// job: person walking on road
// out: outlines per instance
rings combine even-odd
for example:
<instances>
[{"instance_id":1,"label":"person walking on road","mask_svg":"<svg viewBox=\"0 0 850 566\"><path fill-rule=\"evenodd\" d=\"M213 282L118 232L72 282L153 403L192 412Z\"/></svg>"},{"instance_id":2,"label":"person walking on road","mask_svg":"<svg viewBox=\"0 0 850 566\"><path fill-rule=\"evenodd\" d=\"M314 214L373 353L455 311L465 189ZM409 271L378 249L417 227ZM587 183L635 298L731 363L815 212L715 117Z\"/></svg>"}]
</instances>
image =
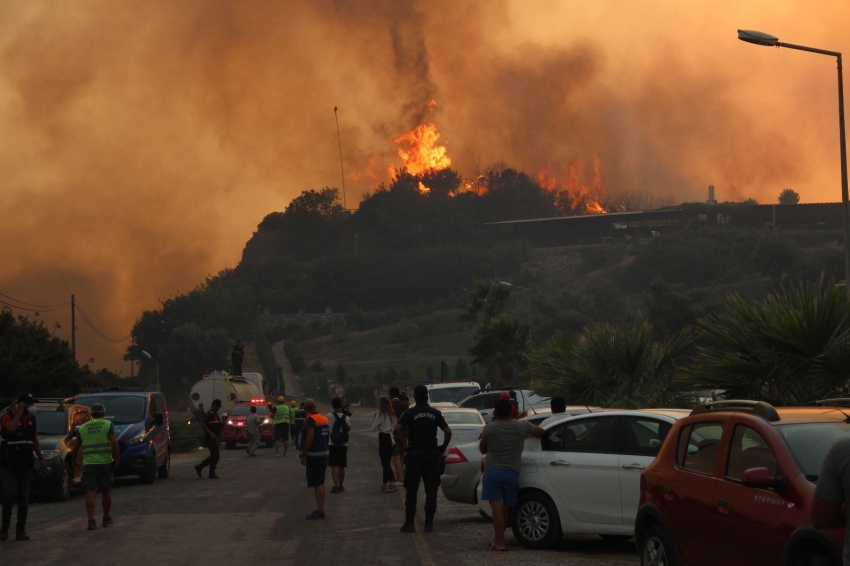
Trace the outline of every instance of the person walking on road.
<instances>
[{"instance_id":1,"label":"person walking on road","mask_svg":"<svg viewBox=\"0 0 850 566\"><path fill-rule=\"evenodd\" d=\"M87 530L91 531L96 529L95 509L98 492L102 494L102 505L103 511L102 528L114 524L111 516L113 471L120 464L120 451L113 423L103 418L106 410L103 404L97 403L90 408L93 419L81 425L75 437L72 450L76 451L76 463L78 468L82 461L81 485L86 492L85 505L88 518Z\"/></svg>"},{"instance_id":2,"label":"person walking on road","mask_svg":"<svg viewBox=\"0 0 850 566\"><path fill-rule=\"evenodd\" d=\"M332 402L333 412L326 415L331 427L328 462L331 469L334 486L331 491L332 494L344 492L345 470L347 466L347 444L351 427L349 413L344 409L340 397L333 397Z\"/></svg>"},{"instance_id":3,"label":"person walking on road","mask_svg":"<svg viewBox=\"0 0 850 566\"><path fill-rule=\"evenodd\" d=\"M409 404L407 400L402 398L400 391L398 387L392 386L389 391L393 411L396 417L397 422L408 409ZM396 442L393 449L393 465L395 472L395 476L396 482L403 482L402 468L404 456L401 449L401 443ZM406 440L408 434L406 427L402 432Z\"/></svg>"},{"instance_id":4,"label":"person walking on road","mask_svg":"<svg viewBox=\"0 0 850 566\"><path fill-rule=\"evenodd\" d=\"M202 462L194 467L199 478L202 477L202 470L209 465L209 479L219 479L215 472L220 456L220 439L222 432L222 424L220 415L218 414L222 402L218 399L214 399L211 405L211 409L205 414L202 425L206 435L204 439L206 446L210 450L210 455Z\"/></svg>"},{"instance_id":5,"label":"person walking on road","mask_svg":"<svg viewBox=\"0 0 850 566\"><path fill-rule=\"evenodd\" d=\"M326 517L324 510L325 496L325 478L328 461L329 423L328 419L317 412L315 400L309 398L304 402L306 414L304 425L304 445L300 457L302 465L306 467L306 475L308 488L313 487L317 508L311 513L306 516L306 520L320 520Z\"/></svg>"},{"instance_id":6,"label":"person walking on road","mask_svg":"<svg viewBox=\"0 0 850 566\"><path fill-rule=\"evenodd\" d=\"M289 443L290 417L290 407L286 405L284 396L279 396L277 400L277 404L274 411L273 422L275 446L275 457L280 457L280 446L282 442L284 449L283 456L287 455Z\"/></svg>"},{"instance_id":7,"label":"person walking on road","mask_svg":"<svg viewBox=\"0 0 850 566\"><path fill-rule=\"evenodd\" d=\"M292 430L293 440L298 451L302 450L302 430L304 421L306 416L306 412L304 409L304 403L302 402L299 407L294 413L294 423ZM294 400L291 405L294 406Z\"/></svg>"},{"instance_id":8,"label":"person walking on road","mask_svg":"<svg viewBox=\"0 0 850 566\"><path fill-rule=\"evenodd\" d=\"M393 428L397 420L390 401L387 397L381 397L379 403L379 410L375 412L370 430L378 432L379 446L379 457L382 465L383 475L381 491L385 493L393 492L398 490L393 469L391 464L395 442L393 438Z\"/></svg>"},{"instance_id":9,"label":"person walking on road","mask_svg":"<svg viewBox=\"0 0 850 566\"><path fill-rule=\"evenodd\" d=\"M26 532L26 527L31 479L33 474L34 460L33 455L37 456L42 474L49 469L43 457L38 439L36 417L30 413L29 409L36 401L31 393L26 393L19 396L15 406L0 415L0 484L3 488L2 511L2 524L0 524L0 541L7 540L11 522L12 508L17 503L16 541L28 541L29 537Z\"/></svg>"},{"instance_id":10,"label":"person walking on road","mask_svg":"<svg viewBox=\"0 0 850 566\"><path fill-rule=\"evenodd\" d=\"M480 452L486 455L484 461L485 469L482 481L482 499L490 502L492 509L493 525L495 536L488 544L487 549L497 551L507 550L504 534L507 527L511 509L516 503L519 484L519 476L522 466L521 458L525 441L528 436L541 437L545 430L527 421L511 419L511 399L500 399L495 402L494 413L497 420L486 425L482 433L479 448Z\"/></svg>"},{"instance_id":11,"label":"person walking on road","mask_svg":"<svg viewBox=\"0 0 850 566\"><path fill-rule=\"evenodd\" d=\"M246 424L248 440L248 445L246 452L249 456L256 457L256 450L260 443L260 426L262 422L262 417L257 414L257 409L256 405L251 405L250 409L250 413L246 419Z\"/></svg>"},{"instance_id":12,"label":"person walking on road","mask_svg":"<svg viewBox=\"0 0 850 566\"><path fill-rule=\"evenodd\" d=\"M424 484L426 497L425 508L425 532L433 532L433 522L437 504L437 492L440 480L439 471L442 456L451 440L452 432L441 412L428 404L428 388L423 385L417 385L414 391L415 406L406 411L398 420L393 430L396 441L402 445L402 451L407 453L404 485L406 493L405 502L405 522L401 528L401 532L415 532L414 518L416 510L418 489L421 480ZM437 440L437 428L443 429L444 435L444 443L438 447ZM405 426L409 429L408 440L404 439L403 430Z\"/></svg>"}]
</instances>

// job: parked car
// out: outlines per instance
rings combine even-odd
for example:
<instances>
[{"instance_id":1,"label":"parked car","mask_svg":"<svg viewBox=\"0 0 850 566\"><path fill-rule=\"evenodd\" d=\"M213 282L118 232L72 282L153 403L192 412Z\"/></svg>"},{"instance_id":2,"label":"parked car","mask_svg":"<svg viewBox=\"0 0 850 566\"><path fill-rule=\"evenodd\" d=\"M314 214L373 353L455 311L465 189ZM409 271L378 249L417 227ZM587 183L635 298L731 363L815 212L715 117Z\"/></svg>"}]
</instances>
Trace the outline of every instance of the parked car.
<instances>
[{"instance_id":1,"label":"parked car","mask_svg":"<svg viewBox=\"0 0 850 566\"><path fill-rule=\"evenodd\" d=\"M466 443L458 443L450 447L446 455L446 467L441 479L441 487L447 500L474 505L478 503L477 489L481 478L481 465L483 456L478 450L479 440L475 438L474 442ZM522 419L536 425L552 415L549 408L538 409ZM567 407L565 418L578 414L584 414L589 412L588 408L584 406L578 407ZM489 518L489 515L482 513L485 518Z\"/></svg>"},{"instance_id":2,"label":"parked car","mask_svg":"<svg viewBox=\"0 0 850 566\"><path fill-rule=\"evenodd\" d=\"M52 499L59 501L69 500L75 479L79 482L79 477L75 477L74 454L69 448L76 428L92 418L88 407L76 403L74 398L42 398L34 406L38 430L38 436L42 454L50 469L49 474L41 474L38 466L34 467L31 488L32 492L47 492Z\"/></svg>"},{"instance_id":3,"label":"parked car","mask_svg":"<svg viewBox=\"0 0 850 566\"><path fill-rule=\"evenodd\" d=\"M530 408L519 414L519 418L523 420L527 420L533 424L538 426L543 422L553 416L550 407L541 407L539 408ZM578 405L574 406L567 406L564 413L554 415L559 418L566 418L580 414L584 414L592 412L600 412L604 410L597 406Z\"/></svg>"},{"instance_id":4,"label":"parked car","mask_svg":"<svg viewBox=\"0 0 850 566\"><path fill-rule=\"evenodd\" d=\"M237 443L248 443L246 421L247 417L250 413L250 407L253 405L257 407L257 414L264 418L260 426L260 435L261 441L264 441L267 447L272 447L274 444L272 420L269 417L269 411L263 398L245 403L238 403L234 404L228 416L223 429L223 435L226 449L232 449L236 448Z\"/></svg>"},{"instance_id":5,"label":"parked car","mask_svg":"<svg viewBox=\"0 0 850 566\"><path fill-rule=\"evenodd\" d=\"M641 473L640 506L635 523L635 534L642 564L740 565L841 566L844 528L819 532L811 527L810 511L817 479L825 456L836 440L850 436L850 425L846 411L827 406L775 408L763 402L729 400L705 403L675 424L654 463Z\"/></svg>"},{"instance_id":6,"label":"parked car","mask_svg":"<svg viewBox=\"0 0 850 566\"><path fill-rule=\"evenodd\" d=\"M105 418L113 423L118 441L121 455L119 467L114 472L115 477L138 475L143 483L152 483L158 478L168 478L170 471L170 427L165 397L161 392L150 392L135 388L114 388L110 389L89 389L77 397L77 402L88 407L98 403L104 404L106 411Z\"/></svg>"},{"instance_id":7,"label":"parked car","mask_svg":"<svg viewBox=\"0 0 850 566\"><path fill-rule=\"evenodd\" d=\"M429 402L434 403L447 402L456 403L479 390L480 386L477 382L458 382L434 383L422 382L427 387L429 394Z\"/></svg>"},{"instance_id":8,"label":"parked car","mask_svg":"<svg viewBox=\"0 0 850 566\"><path fill-rule=\"evenodd\" d=\"M523 452L518 501L511 514L511 525L515 538L527 548L540 549L550 547L564 534L597 534L610 539L627 540L633 536L640 492L640 472L652 463L673 424L688 415L690 411L670 409L616 410L586 414L565 419L545 425L546 434L540 439L528 438ZM479 492L479 509L488 517L491 513L489 502L481 500Z\"/></svg>"},{"instance_id":9,"label":"parked car","mask_svg":"<svg viewBox=\"0 0 850 566\"><path fill-rule=\"evenodd\" d=\"M476 410L456 407L454 408L449 407L440 409L440 410L452 431L452 438L450 442L450 446L472 442L476 442L479 440L485 424L484 420ZM438 445L442 445L444 437L442 430L438 429L437 434Z\"/></svg>"},{"instance_id":10,"label":"parked car","mask_svg":"<svg viewBox=\"0 0 850 566\"><path fill-rule=\"evenodd\" d=\"M485 390L475 392L459 402L458 406L466 408L473 408L479 411L487 422L492 421L492 415L495 404L502 394L503 390ZM508 388L512 401L516 404L518 412L522 413L532 408L549 408L550 402L550 398L537 395L528 390L514 389Z\"/></svg>"}]
</instances>

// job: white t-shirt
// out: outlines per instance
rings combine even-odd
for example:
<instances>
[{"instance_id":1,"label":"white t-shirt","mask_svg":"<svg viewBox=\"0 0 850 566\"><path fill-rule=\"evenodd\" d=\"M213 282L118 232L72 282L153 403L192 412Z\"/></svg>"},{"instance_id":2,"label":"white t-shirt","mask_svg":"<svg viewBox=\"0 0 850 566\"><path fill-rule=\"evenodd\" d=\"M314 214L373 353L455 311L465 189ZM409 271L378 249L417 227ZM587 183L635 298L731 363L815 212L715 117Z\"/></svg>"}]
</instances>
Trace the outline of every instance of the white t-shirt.
<instances>
[{"instance_id":1,"label":"white t-shirt","mask_svg":"<svg viewBox=\"0 0 850 566\"><path fill-rule=\"evenodd\" d=\"M259 428L262 421L264 417L256 413L252 413L247 416L246 422L248 434L249 433L253 435L259 434Z\"/></svg>"},{"instance_id":2,"label":"white t-shirt","mask_svg":"<svg viewBox=\"0 0 850 566\"><path fill-rule=\"evenodd\" d=\"M329 444L339 446L346 446L348 443L344 443L336 444L331 440L334 428L335 423L337 419L336 414L332 412L325 415L329 422L328 424L329 432ZM350 420L348 416L339 412L340 420L345 420L346 426L350 432L351 427Z\"/></svg>"}]
</instances>

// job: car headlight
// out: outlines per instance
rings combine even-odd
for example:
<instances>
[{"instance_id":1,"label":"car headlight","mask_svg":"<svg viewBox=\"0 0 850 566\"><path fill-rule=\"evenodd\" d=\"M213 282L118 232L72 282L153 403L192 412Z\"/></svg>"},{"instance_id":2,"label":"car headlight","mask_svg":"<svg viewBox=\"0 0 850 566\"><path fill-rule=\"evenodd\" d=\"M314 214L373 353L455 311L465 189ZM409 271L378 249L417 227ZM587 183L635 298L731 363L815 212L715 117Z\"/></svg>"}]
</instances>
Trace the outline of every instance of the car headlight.
<instances>
[{"instance_id":1,"label":"car headlight","mask_svg":"<svg viewBox=\"0 0 850 566\"><path fill-rule=\"evenodd\" d=\"M263 422L264 425L266 425L270 423L269 419L265 419Z\"/></svg>"},{"instance_id":2,"label":"car headlight","mask_svg":"<svg viewBox=\"0 0 850 566\"><path fill-rule=\"evenodd\" d=\"M134 436L129 439L129 445L136 445L145 442L146 438L146 431L143 430Z\"/></svg>"},{"instance_id":3,"label":"car headlight","mask_svg":"<svg viewBox=\"0 0 850 566\"><path fill-rule=\"evenodd\" d=\"M233 425L235 423L231 420L227 420L227 424L229 425Z\"/></svg>"},{"instance_id":4,"label":"car headlight","mask_svg":"<svg viewBox=\"0 0 850 566\"><path fill-rule=\"evenodd\" d=\"M57 457L60 453L60 451L56 450L42 450L42 455L45 460L51 459Z\"/></svg>"}]
</instances>

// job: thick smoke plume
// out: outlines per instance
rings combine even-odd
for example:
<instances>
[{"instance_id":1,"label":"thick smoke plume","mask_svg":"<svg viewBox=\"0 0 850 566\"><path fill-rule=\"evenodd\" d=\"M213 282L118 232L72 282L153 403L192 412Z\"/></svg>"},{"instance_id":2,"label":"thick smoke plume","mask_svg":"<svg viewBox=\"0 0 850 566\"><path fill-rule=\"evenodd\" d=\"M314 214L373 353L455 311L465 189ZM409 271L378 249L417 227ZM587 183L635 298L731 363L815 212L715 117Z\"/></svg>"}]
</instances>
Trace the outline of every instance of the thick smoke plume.
<instances>
[{"instance_id":1,"label":"thick smoke plume","mask_svg":"<svg viewBox=\"0 0 850 566\"><path fill-rule=\"evenodd\" d=\"M30 0L0 4L0 205L5 215L0 227L0 292L34 303L61 303L73 292L101 330L114 337L126 336L139 312L237 262L245 241L265 214L282 209L301 190L340 185L333 106L339 106L349 208L364 191L387 179L388 165L399 165L393 140L422 122L433 99L438 105L432 117L448 146L454 167L467 178L500 161L533 173L545 168L562 177L577 160L589 179L595 154L600 160L602 183L609 194L673 195L674 200L703 199L706 185L715 184L720 200L750 198L770 203L784 186L796 188L807 202L838 200L838 176L834 65L827 58L753 47L736 41L736 27L761 27L790 41L850 52L845 32L850 18L842 1L821 3L816 11L801 3L766 0L742 4L728 0L704 6L666 0L640 2L406 1L231 2L207 0L128 2L87 1L64 3ZM123 348L102 342L78 322L78 358L117 368ZM68 311L41 314L49 324L60 322L59 335L68 336Z\"/></svg>"}]
</instances>

